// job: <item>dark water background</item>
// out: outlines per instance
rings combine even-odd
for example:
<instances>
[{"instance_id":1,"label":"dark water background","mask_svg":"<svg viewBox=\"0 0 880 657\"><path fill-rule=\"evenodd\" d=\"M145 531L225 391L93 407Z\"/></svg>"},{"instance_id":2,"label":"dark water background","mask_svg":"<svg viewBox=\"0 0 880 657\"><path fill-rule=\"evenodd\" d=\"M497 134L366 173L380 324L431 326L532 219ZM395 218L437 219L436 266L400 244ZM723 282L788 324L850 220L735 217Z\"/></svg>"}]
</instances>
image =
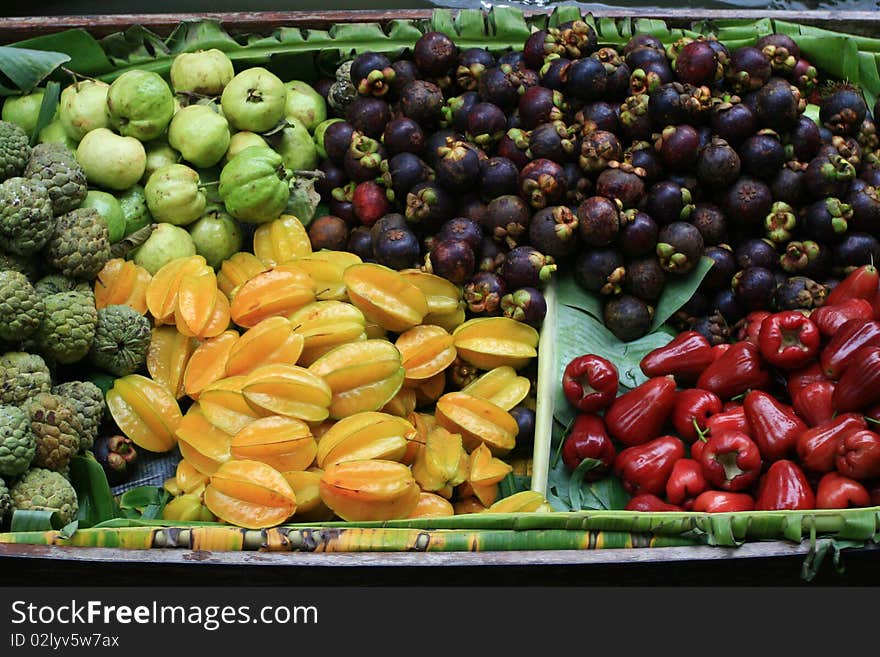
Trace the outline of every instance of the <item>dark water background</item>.
<instances>
[{"instance_id":1,"label":"dark water background","mask_svg":"<svg viewBox=\"0 0 880 657\"><path fill-rule=\"evenodd\" d=\"M464 8L489 8L492 3L475 0L364 0L206 0L53 0L25 3L2 0L0 4L0 16L71 15L137 13L171 13L254 11L398 9L415 9L435 7ZM727 2L723 0L687 0L687 2L623 0L614 4L592 3L573 3L586 9L618 8L661 9L666 8L723 9L738 9L870 11L880 10L880 0L739 0ZM551 8L558 3L551 0L516 0L497 4L527 8Z\"/></svg>"}]
</instances>

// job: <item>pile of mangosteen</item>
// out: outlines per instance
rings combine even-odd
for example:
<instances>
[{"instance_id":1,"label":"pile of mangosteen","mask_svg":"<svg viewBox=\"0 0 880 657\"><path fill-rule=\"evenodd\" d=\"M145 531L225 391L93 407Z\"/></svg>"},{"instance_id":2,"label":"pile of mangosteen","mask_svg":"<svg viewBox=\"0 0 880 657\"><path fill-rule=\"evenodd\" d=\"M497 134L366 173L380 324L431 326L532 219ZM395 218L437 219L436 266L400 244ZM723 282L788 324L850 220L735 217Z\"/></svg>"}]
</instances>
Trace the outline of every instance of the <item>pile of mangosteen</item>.
<instances>
[{"instance_id":1,"label":"pile of mangosteen","mask_svg":"<svg viewBox=\"0 0 880 657\"><path fill-rule=\"evenodd\" d=\"M373 52L362 53L317 85L337 118L318 136L323 176L317 187L330 212L309 228L315 248L343 248L395 269L421 267L461 285L470 316L508 315L538 326L547 312L541 288L556 271L570 273L582 288L603 298L605 325L621 340L637 339L649 330L655 306L669 282L692 272L704 255L714 261L695 294L672 319L678 329L694 328L720 343L751 310L810 308L821 304L827 293L850 269L880 258L880 138L860 88L821 77L788 35L772 34L732 51L714 37L682 38L666 46L651 34L636 34L622 47L602 46L589 23L574 21L532 32L522 49L495 55L485 48L460 49L445 33L427 32L400 59Z\"/></svg>"}]
</instances>

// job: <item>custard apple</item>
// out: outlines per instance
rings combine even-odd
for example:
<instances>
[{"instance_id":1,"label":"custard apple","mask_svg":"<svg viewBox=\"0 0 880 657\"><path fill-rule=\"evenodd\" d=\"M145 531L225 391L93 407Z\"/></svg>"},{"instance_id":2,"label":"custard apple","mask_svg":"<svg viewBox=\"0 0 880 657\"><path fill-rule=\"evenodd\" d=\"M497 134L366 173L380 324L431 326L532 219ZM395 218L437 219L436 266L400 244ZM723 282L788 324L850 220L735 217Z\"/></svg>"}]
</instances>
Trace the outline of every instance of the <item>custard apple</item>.
<instances>
[{"instance_id":1,"label":"custard apple","mask_svg":"<svg viewBox=\"0 0 880 657\"><path fill-rule=\"evenodd\" d=\"M53 294L44 299L44 315L43 320L32 338L37 351L45 357L62 364L76 363L86 357L93 341L97 322L97 311L95 307L94 296L91 292L70 291Z\"/></svg>"},{"instance_id":2,"label":"custard apple","mask_svg":"<svg viewBox=\"0 0 880 657\"><path fill-rule=\"evenodd\" d=\"M50 391L51 385L51 373L44 359L40 355L19 351L10 351L0 356L0 404L18 405L22 404L31 397L37 394Z\"/></svg>"},{"instance_id":3,"label":"custard apple","mask_svg":"<svg viewBox=\"0 0 880 657\"><path fill-rule=\"evenodd\" d=\"M17 271L24 274L32 281L37 280L40 274L40 264L36 258L32 258L10 253L0 252L0 270L10 270Z\"/></svg>"},{"instance_id":4,"label":"custard apple","mask_svg":"<svg viewBox=\"0 0 880 657\"><path fill-rule=\"evenodd\" d=\"M97 310L98 318L94 339L89 354L90 361L99 368L119 377L134 373L144 365L151 340L151 323L146 317L127 305L111 305Z\"/></svg>"},{"instance_id":5,"label":"custard apple","mask_svg":"<svg viewBox=\"0 0 880 657\"><path fill-rule=\"evenodd\" d=\"M11 520L11 516L13 511L11 494L3 478L0 478L0 527L4 527Z\"/></svg>"},{"instance_id":6,"label":"custard apple","mask_svg":"<svg viewBox=\"0 0 880 657\"><path fill-rule=\"evenodd\" d=\"M80 442L80 451L91 449L98 435L105 408L104 394L97 385L89 381L67 381L52 387L51 392L67 398L72 401L79 417L81 427Z\"/></svg>"},{"instance_id":7,"label":"custard apple","mask_svg":"<svg viewBox=\"0 0 880 657\"><path fill-rule=\"evenodd\" d=\"M67 524L75 520L78 513L78 501L76 492L69 480L59 473L54 471L38 467L34 467L29 470L11 486L10 493L13 510L56 510L63 523Z\"/></svg>"},{"instance_id":8,"label":"custard apple","mask_svg":"<svg viewBox=\"0 0 880 657\"><path fill-rule=\"evenodd\" d=\"M43 302L26 276L19 272L10 270L0 271L0 339L14 342L29 336L35 332L39 326L43 316Z\"/></svg>"},{"instance_id":9,"label":"custard apple","mask_svg":"<svg viewBox=\"0 0 880 657\"><path fill-rule=\"evenodd\" d=\"M36 449L33 461L34 466L62 472L66 472L72 457L80 451L82 427L77 412L72 401L63 396L49 393L40 393L28 401L24 407L29 416L32 430L36 439Z\"/></svg>"},{"instance_id":10,"label":"custard apple","mask_svg":"<svg viewBox=\"0 0 880 657\"><path fill-rule=\"evenodd\" d=\"M56 221L52 213L52 206L48 191L40 182L21 177L12 177L0 183L0 246L6 251L24 256L30 256L36 253L46 245L54 230Z\"/></svg>"},{"instance_id":11,"label":"custard apple","mask_svg":"<svg viewBox=\"0 0 880 657\"><path fill-rule=\"evenodd\" d=\"M86 176L82 167L77 161L74 154L64 145L59 143L42 143L33 147L24 172L24 176L42 182L48 192L55 215L63 214L79 206L86 196L88 190Z\"/></svg>"},{"instance_id":12,"label":"custard apple","mask_svg":"<svg viewBox=\"0 0 880 657\"><path fill-rule=\"evenodd\" d=\"M22 175L27 163L31 150L28 136L22 127L12 122L0 120L0 181Z\"/></svg>"},{"instance_id":13,"label":"custard apple","mask_svg":"<svg viewBox=\"0 0 880 657\"><path fill-rule=\"evenodd\" d=\"M61 292L66 292L75 291L89 293L92 289L90 284L86 282L73 279L60 274L49 274L40 278L34 283L34 287L40 297L43 298Z\"/></svg>"},{"instance_id":14,"label":"custard apple","mask_svg":"<svg viewBox=\"0 0 880 657\"><path fill-rule=\"evenodd\" d=\"M85 280L93 280L111 256L109 232L106 222L95 208L78 208L57 217L55 229L46 245L45 251L49 263L67 277Z\"/></svg>"},{"instance_id":15,"label":"custard apple","mask_svg":"<svg viewBox=\"0 0 880 657\"><path fill-rule=\"evenodd\" d=\"M32 431L30 419L27 413L17 406L5 405L0 405L0 475L8 478L20 475L29 468L34 457L36 448L36 437Z\"/></svg>"}]
</instances>

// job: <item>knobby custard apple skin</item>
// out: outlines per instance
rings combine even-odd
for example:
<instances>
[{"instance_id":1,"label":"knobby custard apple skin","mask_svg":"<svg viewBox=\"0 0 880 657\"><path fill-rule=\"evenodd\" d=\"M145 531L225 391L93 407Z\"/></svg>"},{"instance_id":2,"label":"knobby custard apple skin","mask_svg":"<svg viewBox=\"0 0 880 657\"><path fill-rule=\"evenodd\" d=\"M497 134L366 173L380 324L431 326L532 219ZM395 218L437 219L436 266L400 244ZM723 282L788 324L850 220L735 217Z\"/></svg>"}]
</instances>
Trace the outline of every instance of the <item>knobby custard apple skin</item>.
<instances>
[{"instance_id":1,"label":"knobby custard apple skin","mask_svg":"<svg viewBox=\"0 0 880 657\"><path fill-rule=\"evenodd\" d=\"M106 223L95 208L77 208L57 217L54 231L45 246L45 253L50 264L65 276L82 280L93 280L111 257L109 231Z\"/></svg>"},{"instance_id":2,"label":"knobby custard apple skin","mask_svg":"<svg viewBox=\"0 0 880 657\"><path fill-rule=\"evenodd\" d=\"M41 393L33 398L25 405L36 440L36 449L33 461L34 466L66 473L71 458L79 452L82 428L75 408L72 401L62 396L49 393Z\"/></svg>"},{"instance_id":3,"label":"knobby custard apple skin","mask_svg":"<svg viewBox=\"0 0 880 657\"><path fill-rule=\"evenodd\" d=\"M149 319L127 305L111 305L99 310L96 331L89 354L90 361L96 366L119 377L134 373L145 363L151 339L151 324Z\"/></svg>"},{"instance_id":4,"label":"knobby custard apple skin","mask_svg":"<svg viewBox=\"0 0 880 657\"><path fill-rule=\"evenodd\" d=\"M38 328L43 317L44 308L42 300L37 294L32 284L24 274L10 270L0 271L0 339L12 342L18 341L33 334Z\"/></svg>"},{"instance_id":5,"label":"knobby custard apple skin","mask_svg":"<svg viewBox=\"0 0 880 657\"><path fill-rule=\"evenodd\" d=\"M40 355L19 351L9 351L0 356L0 404L20 405L37 394L50 391L52 382L50 370L44 359Z\"/></svg>"},{"instance_id":6,"label":"knobby custard apple skin","mask_svg":"<svg viewBox=\"0 0 880 657\"><path fill-rule=\"evenodd\" d=\"M32 339L37 351L48 359L61 364L69 364L77 362L86 357L93 341L97 322L97 313L92 292L71 291L53 294L44 299L45 310L43 320Z\"/></svg>"},{"instance_id":7,"label":"knobby custard apple skin","mask_svg":"<svg viewBox=\"0 0 880 657\"><path fill-rule=\"evenodd\" d=\"M91 449L98 435L106 406L102 390L95 384L89 381L67 381L52 387L51 393L69 398L78 414L81 427L80 442L80 453Z\"/></svg>"},{"instance_id":8,"label":"knobby custard apple skin","mask_svg":"<svg viewBox=\"0 0 880 657\"><path fill-rule=\"evenodd\" d=\"M69 480L59 473L48 469L33 467L26 472L23 476L13 483L10 489L13 510L56 510L65 525L76 519L78 511L78 502L76 492Z\"/></svg>"},{"instance_id":9,"label":"knobby custard apple skin","mask_svg":"<svg viewBox=\"0 0 880 657\"><path fill-rule=\"evenodd\" d=\"M22 175L27 163L31 150L28 136L23 128L14 123L0 120L0 181Z\"/></svg>"},{"instance_id":10,"label":"knobby custard apple skin","mask_svg":"<svg viewBox=\"0 0 880 657\"><path fill-rule=\"evenodd\" d=\"M85 172L76 160L75 155L61 143L42 143L33 147L24 172L25 177L40 181L47 189L55 215L63 214L79 206L85 198L88 190Z\"/></svg>"},{"instance_id":11,"label":"knobby custard apple skin","mask_svg":"<svg viewBox=\"0 0 880 657\"><path fill-rule=\"evenodd\" d=\"M10 270L17 271L26 275L30 281L34 281L38 279L40 275L40 264L36 258L32 258L11 253L0 252L0 270Z\"/></svg>"},{"instance_id":12,"label":"knobby custard apple skin","mask_svg":"<svg viewBox=\"0 0 880 657\"><path fill-rule=\"evenodd\" d=\"M90 284L86 282L73 279L60 274L49 274L40 278L34 283L34 287L38 295L43 299L51 295L62 292L79 291L77 292L89 293L92 289Z\"/></svg>"},{"instance_id":13,"label":"knobby custard apple skin","mask_svg":"<svg viewBox=\"0 0 880 657\"><path fill-rule=\"evenodd\" d=\"M52 204L47 190L40 182L21 177L12 177L0 183L0 246L5 251L24 256L33 256L45 246L53 233L56 221L52 211Z\"/></svg>"},{"instance_id":14,"label":"knobby custard apple skin","mask_svg":"<svg viewBox=\"0 0 880 657\"><path fill-rule=\"evenodd\" d=\"M2 477L0 477L0 528L5 527L10 520L13 511L11 493L6 483Z\"/></svg>"},{"instance_id":15,"label":"knobby custard apple skin","mask_svg":"<svg viewBox=\"0 0 880 657\"><path fill-rule=\"evenodd\" d=\"M30 466L35 454L36 446L36 437L32 431L30 419L27 413L19 407L8 405L0 405L0 476L8 478L15 477L25 472Z\"/></svg>"}]
</instances>

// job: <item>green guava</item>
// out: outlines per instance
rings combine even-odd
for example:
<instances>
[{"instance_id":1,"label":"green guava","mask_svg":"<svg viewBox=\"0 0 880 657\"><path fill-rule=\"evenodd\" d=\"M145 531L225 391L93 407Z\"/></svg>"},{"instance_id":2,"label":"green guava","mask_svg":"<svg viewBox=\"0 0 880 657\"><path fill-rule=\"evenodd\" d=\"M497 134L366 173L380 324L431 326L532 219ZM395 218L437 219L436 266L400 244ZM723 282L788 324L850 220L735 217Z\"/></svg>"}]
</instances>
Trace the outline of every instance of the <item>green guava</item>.
<instances>
[{"instance_id":1,"label":"green guava","mask_svg":"<svg viewBox=\"0 0 880 657\"><path fill-rule=\"evenodd\" d=\"M268 144L262 136L256 133L248 131L239 131L231 134L230 142L223 160L223 164L225 164L241 151L250 146L259 146L268 147Z\"/></svg>"},{"instance_id":2,"label":"green guava","mask_svg":"<svg viewBox=\"0 0 880 657\"><path fill-rule=\"evenodd\" d=\"M202 255L209 265L216 268L226 259L242 249L243 243L243 232L240 223L225 211L221 204L212 204L207 207L204 215L195 222L189 225L188 229L195 245L197 254Z\"/></svg>"},{"instance_id":3,"label":"green guava","mask_svg":"<svg viewBox=\"0 0 880 657\"><path fill-rule=\"evenodd\" d=\"M176 259L196 255L196 249L192 238L186 229L172 224L159 223L147 239L134 253L132 258L135 263L143 267L153 275L164 265Z\"/></svg>"},{"instance_id":4,"label":"green guava","mask_svg":"<svg viewBox=\"0 0 880 657\"><path fill-rule=\"evenodd\" d=\"M58 117L69 137L76 142L80 141L87 133L99 128L106 128L111 124L107 104L107 97L109 89L109 84L96 80L82 80L68 86L61 92Z\"/></svg>"},{"instance_id":5,"label":"green guava","mask_svg":"<svg viewBox=\"0 0 880 657\"><path fill-rule=\"evenodd\" d=\"M108 91L107 100L111 126L117 130L121 135L134 137L142 141L148 141L159 137L166 129L175 111L174 96L169 86L159 74L148 70L134 69L125 72L113 81Z\"/></svg>"},{"instance_id":6,"label":"green guava","mask_svg":"<svg viewBox=\"0 0 880 657\"><path fill-rule=\"evenodd\" d=\"M285 118L294 123L303 124L308 132L312 133L317 126L327 118L327 106L323 96L307 83L299 80L294 80L286 83Z\"/></svg>"},{"instance_id":7,"label":"green guava","mask_svg":"<svg viewBox=\"0 0 880 657\"><path fill-rule=\"evenodd\" d=\"M324 144L324 137L326 130L331 124L342 121L344 120L338 117L334 117L325 120L316 126L313 132L313 140L320 159L327 159L327 153Z\"/></svg>"},{"instance_id":8,"label":"green guava","mask_svg":"<svg viewBox=\"0 0 880 657\"><path fill-rule=\"evenodd\" d=\"M100 187L113 190L124 190L138 182L144 174L146 163L146 154L143 144L134 137L118 135L107 128L98 128L87 133L80 142L76 151L76 158L84 170L89 182Z\"/></svg>"},{"instance_id":9,"label":"green guava","mask_svg":"<svg viewBox=\"0 0 880 657\"><path fill-rule=\"evenodd\" d=\"M168 165L178 163L181 158L180 153L173 148L163 139L158 139L145 144L146 156L146 162L145 171L140 183L145 184L151 175L157 170Z\"/></svg>"},{"instance_id":10,"label":"green guava","mask_svg":"<svg viewBox=\"0 0 880 657\"><path fill-rule=\"evenodd\" d=\"M286 207L290 192L288 180L289 174L284 165L282 156L271 148L259 146L251 146L241 151L223 167L220 177L219 192L228 213L241 221L252 223L263 223L277 219Z\"/></svg>"},{"instance_id":11,"label":"green guava","mask_svg":"<svg viewBox=\"0 0 880 657\"><path fill-rule=\"evenodd\" d=\"M168 129L168 141L171 147L179 151L183 159L197 167L210 167L218 163L227 151L230 139L230 134L227 120L208 106L196 104L184 107L173 116Z\"/></svg>"},{"instance_id":12,"label":"green guava","mask_svg":"<svg viewBox=\"0 0 880 657\"><path fill-rule=\"evenodd\" d=\"M61 143L71 151L75 152L77 148L77 142L70 138L60 120L56 118L48 124L39 132L38 139L38 143Z\"/></svg>"},{"instance_id":13,"label":"green guava","mask_svg":"<svg viewBox=\"0 0 880 657\"><path fill-rule=\"evenodd\" d=\"M225 116L234 130L244 130L261 133L274 128L284 117L286 98L286 89L281 79L263 67L251 67L240 72L226 85L221 96L221 105Z\"/></svg>"},{"instance_id":14,"label":"green guava","mask_svg":"<svg viewBox=\"0 0 880 657\"><path fill-rule=\"evenodd\" d=\"M148 180L144 188L147 205L152 216L157 222L183 226L190 224L201 216L206 206L206 198L199 185L200 181L198 172L186 165L177 163L165 166L153 173Z\"/></svg>"},{"instance_id":15,"label":"green guava","mask_svg":"<svg viewBox=\"0 0 880 657\"><path fill-rule=\"evenodd\" d=\"M123 214L125 223L124 236L128 236L140 229L145 227L153 222L152 216L147 205L144 187L137 183L116 196Z\"/></svg>"},{"instance_id":16,"label":"green guava","mask_svg":"<svg viewBox=\"0 0 880 657\"><path fill-rule=\"evenodd\" d=\"M125 235L126 222L124 213L117 197L107 192L94 189L90 189L79 207L94 208L104 220L108 227L110 242L114 243L122 239Z\"/></svg>"},{"instance_id":17,"label":"green guava","mask_svg":"<svg viewBox=\"0 0 880 657\"><path fill-rule=\"evenodd\" d=\"M209 96L219 96L227 84L234 76L233 64L225 53L217 49L200 50L190 53L181 53L175 57L170 70L170 79L174 92L199 94Z\"/></svg>"},{"instance_id":18,"label":"green guava","mask_svg":"<svg viewBox=\"0 0 880 657\"><path fill-rule=\"evenodd\" d=\"M36 125L44 95L44 90L40 89L24 95L7 97L0 112L0 119L16 124L23 128L28 135L32 133Z\"/></svg>"},{"instance_id":19,"label":"green guava","mask_svg":"<svg viewBox=\"0 0 880 657\"><path fill-rule=\"evenodd\" d=\"M292 170L311 170L316 168L318 164L318 155L316 147L311 135L306 129L302 123L294 123L284 128L281 132L270 138L270 143L274 144L275 148L282 156L285 167Z\"/></svg>"}]
</instances>

